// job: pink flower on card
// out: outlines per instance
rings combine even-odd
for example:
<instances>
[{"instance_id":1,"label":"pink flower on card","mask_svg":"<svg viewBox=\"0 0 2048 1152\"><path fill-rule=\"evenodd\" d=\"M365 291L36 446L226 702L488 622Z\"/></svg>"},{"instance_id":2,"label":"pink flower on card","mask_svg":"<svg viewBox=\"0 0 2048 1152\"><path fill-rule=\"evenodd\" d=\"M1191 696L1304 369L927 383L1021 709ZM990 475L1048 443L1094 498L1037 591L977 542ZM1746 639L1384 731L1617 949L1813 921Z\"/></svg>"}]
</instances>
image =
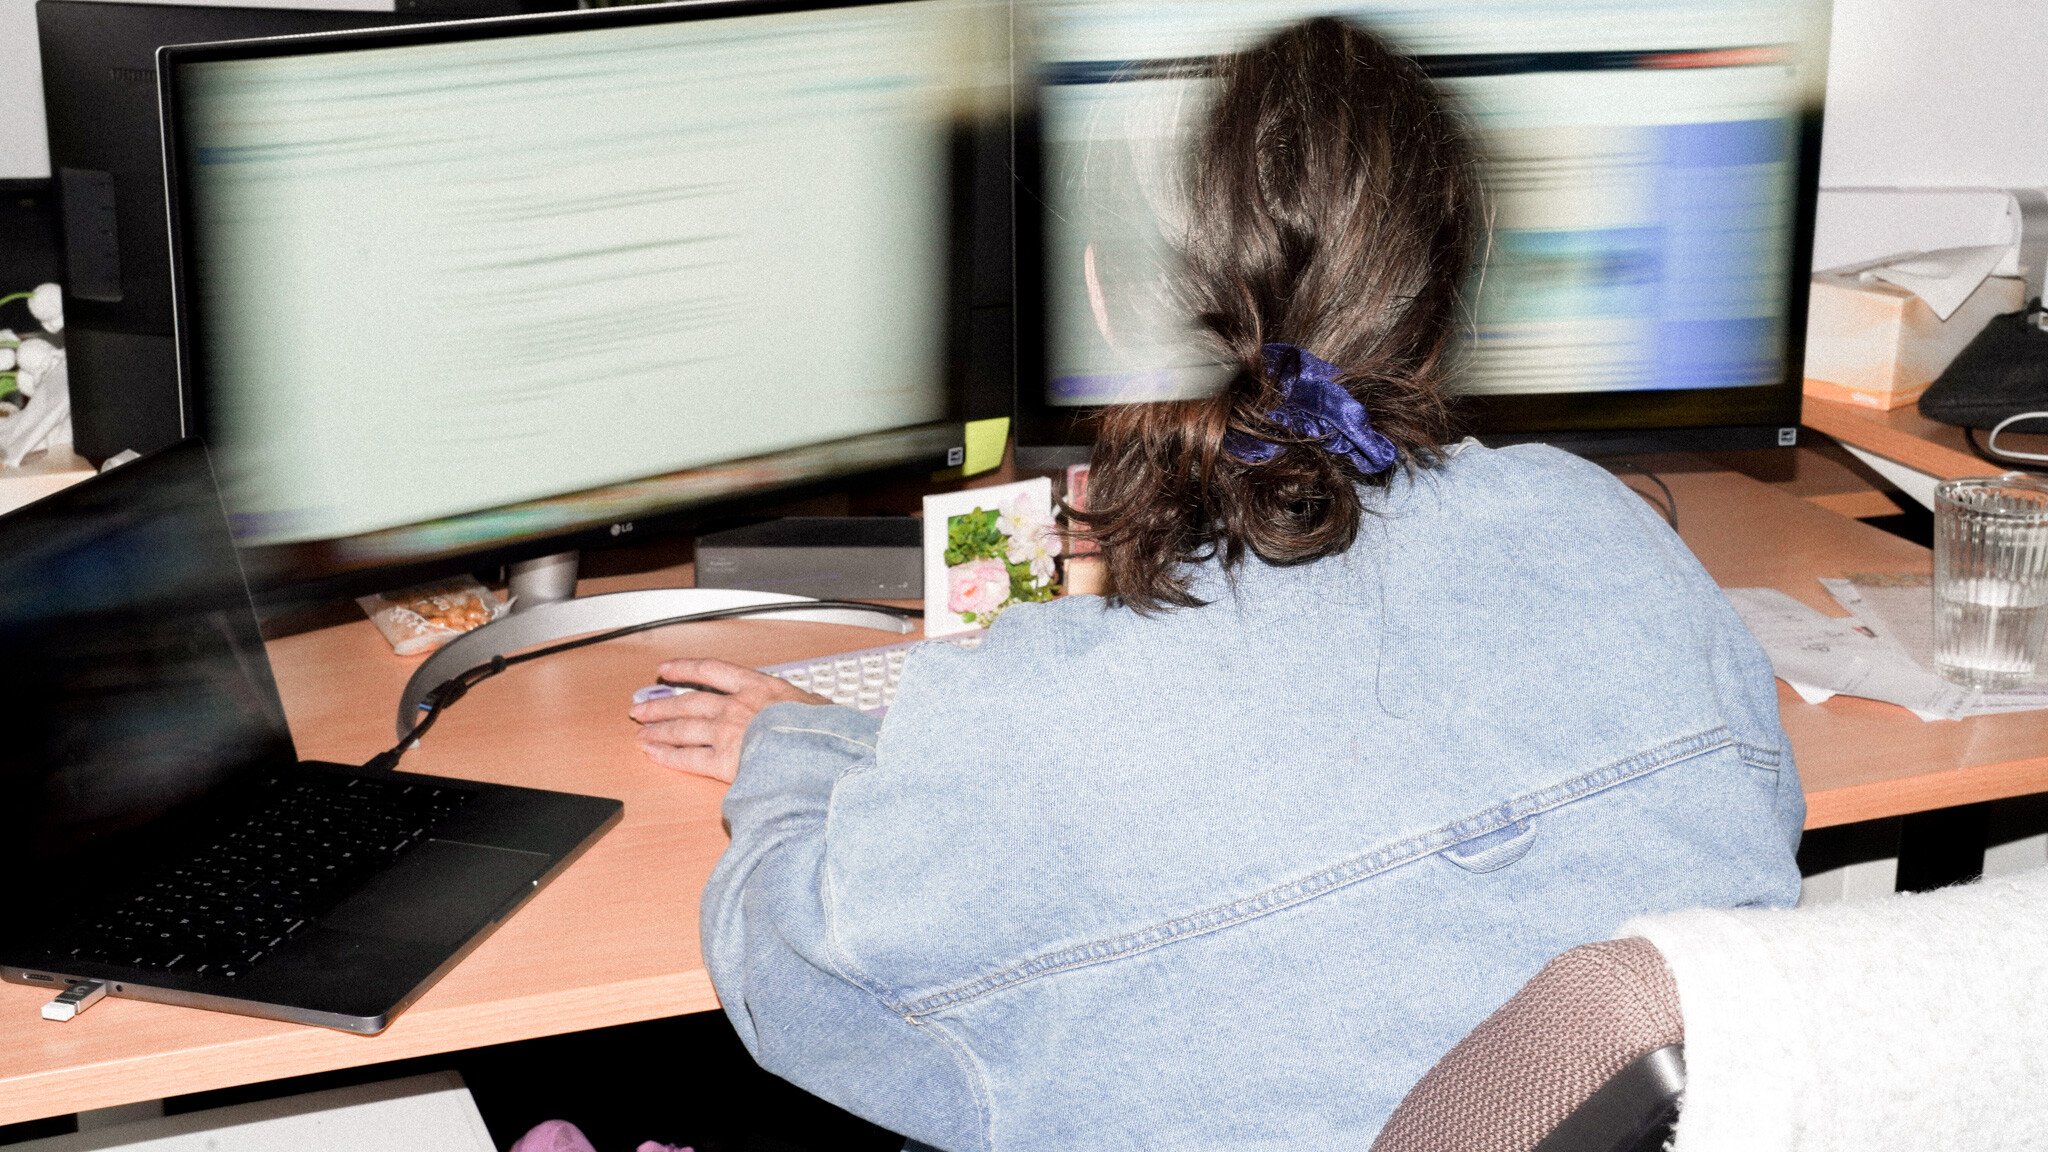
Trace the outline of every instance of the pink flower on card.
<instances>
[{"instance_id":1,"label":"pink flower on card","mask_svg":"<svg viewBox=\"0 0 2048 1152\"><path fill-rule=\"evenodd\" d=\"M1010 591L1010 575L1005 565L993 559L977 559L953 566L948 571L948 608L950 612L979 616L996 611L1008 599Z\"/></svg>"}]
</instances>

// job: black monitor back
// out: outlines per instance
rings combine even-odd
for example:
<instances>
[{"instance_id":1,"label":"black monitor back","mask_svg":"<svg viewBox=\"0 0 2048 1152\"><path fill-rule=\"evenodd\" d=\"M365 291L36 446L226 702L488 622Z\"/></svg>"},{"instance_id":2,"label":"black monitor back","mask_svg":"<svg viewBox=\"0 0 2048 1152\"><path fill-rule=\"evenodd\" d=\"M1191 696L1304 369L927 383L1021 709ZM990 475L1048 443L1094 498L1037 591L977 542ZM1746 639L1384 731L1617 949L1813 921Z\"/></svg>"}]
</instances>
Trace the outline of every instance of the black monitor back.
<instances>
[{"instance_id":1,"label":"black monitor back","mask_svg":"<svg viewBox=\"0 0 2048 1152\"><path fill-rule=\"evenodd\" d=\"M244 8L70 0L38 0L37 19L52 172L58 189L66 255L66 337L75 448L96 463L127 448L147 453L176 441L181 435L181 403L174 350L170 271L155 65L156 49L166 45L309 33L448 18L437 8L407 12Z\"/></svg>"}]
</instances>

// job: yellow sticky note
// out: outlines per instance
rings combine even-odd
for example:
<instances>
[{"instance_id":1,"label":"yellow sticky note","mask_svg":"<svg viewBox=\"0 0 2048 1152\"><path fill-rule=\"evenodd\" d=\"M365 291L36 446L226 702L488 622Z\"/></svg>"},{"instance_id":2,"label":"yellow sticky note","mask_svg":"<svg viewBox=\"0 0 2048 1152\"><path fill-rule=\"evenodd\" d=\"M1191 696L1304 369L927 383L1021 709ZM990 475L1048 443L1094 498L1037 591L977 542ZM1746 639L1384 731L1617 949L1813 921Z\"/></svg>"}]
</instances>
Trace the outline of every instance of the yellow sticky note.
<instances>
[{"instance_id":1,"label":"yellow sticky note","mask_svg":"<svg viewBox=\"0 0 2048 1152\"><path fill-rule=\"evenodd\" d=\"M962 474L969 476L999 468L1004 459L1011 421L1007 416L966 422L965 427L965 456Z\"/></svg>"}]
</instances>

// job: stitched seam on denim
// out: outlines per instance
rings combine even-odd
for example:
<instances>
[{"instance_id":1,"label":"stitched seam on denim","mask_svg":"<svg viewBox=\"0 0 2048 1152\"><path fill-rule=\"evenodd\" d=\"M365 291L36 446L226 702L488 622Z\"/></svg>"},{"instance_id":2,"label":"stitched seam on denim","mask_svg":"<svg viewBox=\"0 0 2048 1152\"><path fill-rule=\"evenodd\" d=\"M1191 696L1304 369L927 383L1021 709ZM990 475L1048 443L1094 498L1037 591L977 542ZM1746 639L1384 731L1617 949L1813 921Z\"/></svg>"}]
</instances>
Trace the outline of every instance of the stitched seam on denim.
<instances>
[{"instance_id":1,"label":"stitched seam on denim","mask_svg":"<svg viewBox=\"0 0 2048 1152\"><path fill-rule=\"evenodd\" d=\"M1781 752L1776 748L1768 747L1741 742L1737 746L1739 754L1744 761L1752 766L1765 769L1776 770L1782 767L1783 759Z\"/></svg>"},{"instance_id":2,"label":"stitched seam on denim","mask_svg":"<svg viewBox=\"0 0 2048 1152\"><path fill-rule=\"evenodd\" d=\"M1440 827L1344 861L1253 895L1117 936L1059 950L912 1001L902 1009L909 1017L924 1015L1041 977L1136 955L1185 938L1203 935L1271 914L1436 853L1445 848L1688 759L1734 745L1728 730L1719 727L1672 741Z\"/></svg>"},{"instance_id":3,"label":"stitched seam on denim","mask_svg":"<svg viewBox=\"0 0 2048 1152\"><path fill-rule=\"evenodd\" d=\"M964 1043L938 1022L912 1017L904 1011L899 1000L887 994L874 979L852 962L840 941L833 912L833 883L820 853L821 908L824 918L825 944L833 970L841 979L872 996L908 1027L933 1035L958 1069L974 1103L981 1137L980 1149L993 1149L993 1107L985 1070ZM823 834L828 842L833 797L827 797ZM832 794L836 797L836 782Z\"/></svg>"},{"instance_id":4,"label":"stitched seam on denim","mask_svg":"<svg viewBox=\"0 0 2048 1152\"><path fill-rule=\"evenodd\" d=\"M824 917L825 944L834 973L847 983L873 997L892 1013L909 1023L915 1023L900 997L894 995L878 980L854 962L841 941L833 908L833 886L829 870L821 857L820 865L821 879L821 912Z\"/></svg>"},{"instance_id":5,"label":"stitched seam on denim","mask_svg":"<svg viewBox=\"0 0 2048 1152\"><path fill-rule=\"evenodd\" d=\"M826 949L835 974L849 984L871 995L893 1013L907 1020L899 997L890 994L877 980L853 963L840 940L834 907L835 889L829 867L829 846L838 788L847 777L872 766L876 758L876 747L836 731L790 725L770 728L778 734L809 734L829 736L868 753L852 766L842 769L834 779L825 799L820 826L819 853L819 895Z\"/></svg>"},{"instance_id":6,"label":"stitched seam on denim","mask_svg":"<svg viewBox=\"0 0 2048 1152\"><path fill-rule=\"evenodd\" d=\"M966 1044L938 1023L905 1016L905 1021L914 1028L928 1029L939 1038L961 1070L975 1103L981 1131L981 1149L994 1148L992 1095L989 1091L985 1069Z\"/></svg>"},{"instance_id":7,"label":"stitched seam on denim","mask_svg":"<svg viewBox=\"0 0 2048 1152\"><path fill-rule=\"evenodd\" d=\"M907 1022L914 1024L905 1010L901 998L888 991L882 983L852 961L850 954L840 940L834 906L836 889L829 866L831 830L839 784L859 768L855 767L842 772L834 782L825 802L820 831L818 867L819 871L820 904L826 948L835 973L848 983L874 997L890 1011ZM861 742L848 740L857 746Z\"/></svg>"},{"instance_id":8,"label":"stitched seam on denim","mask_svg":"<svg viewBox=\"0 0 2048 1152\"><path fill-rule=\"evenodd\" d=\"M981 1136L980 1149L993 1149L993 1105L985 1071L968 1047L941 1024L911 1016L899 998L889 993L876 979L855 963L841 941L834 911L835 888L829 866L830 833L839 783L859 767L841 773L827 797L821 827L819 866L821 907L825 941L831 965L840 978L874 998L911 1029L927 1030L938 1040L958 1068L974 1102Z\"/></svg>"},{"instance_id":9,"label":"stitched seam on denim","mask_svg":"<svg viewBox=\"0 0 2048 1152\"><path fill-rule=\"evenodd\" d=\"M871 753L877 751L875 746L838 732L827 729L777 725L769 730L779 734L808 734L828 736L863 749Z\"/></svg>"}]
</instances>

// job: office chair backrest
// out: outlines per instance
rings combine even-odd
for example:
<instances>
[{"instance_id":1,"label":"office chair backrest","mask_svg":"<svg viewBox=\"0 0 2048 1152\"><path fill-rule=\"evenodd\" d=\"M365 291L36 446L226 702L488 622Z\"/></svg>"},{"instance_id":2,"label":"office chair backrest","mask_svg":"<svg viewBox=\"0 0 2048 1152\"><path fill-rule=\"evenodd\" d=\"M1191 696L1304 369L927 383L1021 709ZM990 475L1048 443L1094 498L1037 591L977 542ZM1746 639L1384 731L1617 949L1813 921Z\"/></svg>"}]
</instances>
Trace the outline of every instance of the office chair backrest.
<instances>
[{"instance_id":1,"label":"office chair backrest","mask_svg":"<svg viewBox=\"0 0 2048 1152\"><path fill-rule=\"evenodd\" d=\"M1372 1146L1372 1152L1632 1152L1661 1148L1675 1119L1683 1076L1683 1030L1676 985L1655 946L1634 938L1579 946L1555 958L1506 1003L1454 1047L1408 1093Z\"/></svg>"}]
</instances>

